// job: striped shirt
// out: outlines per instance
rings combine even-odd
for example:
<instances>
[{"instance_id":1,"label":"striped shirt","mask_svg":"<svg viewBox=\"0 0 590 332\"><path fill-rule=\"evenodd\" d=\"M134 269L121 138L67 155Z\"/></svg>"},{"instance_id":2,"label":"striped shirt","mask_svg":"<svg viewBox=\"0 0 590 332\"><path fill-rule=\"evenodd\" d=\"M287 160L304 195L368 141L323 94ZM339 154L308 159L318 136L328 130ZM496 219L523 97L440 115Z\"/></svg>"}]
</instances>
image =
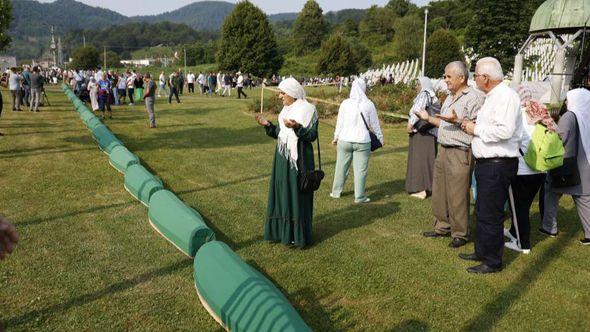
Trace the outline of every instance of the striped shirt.
<instances>
[{"instance_id":1,"label":"striped shirt","mask_svg":"<svg viewBox=\"0 0 590 332\"><path fill-rule=\"evenodd\" d=\"M478 91L471 87L466 87L455 100L452 94L447 97L441 109L441 115L448 116L452 115L453 109L456 113L458 118L461 119L475 120L477 118L477 114L484 102L485 96L482 92ZM457 125L443 121L441 121L439 127L437 140L439 144L446 146L452 146L469 148L470 147L473 136L466 133Z\"/></svg>"}]
</instances>

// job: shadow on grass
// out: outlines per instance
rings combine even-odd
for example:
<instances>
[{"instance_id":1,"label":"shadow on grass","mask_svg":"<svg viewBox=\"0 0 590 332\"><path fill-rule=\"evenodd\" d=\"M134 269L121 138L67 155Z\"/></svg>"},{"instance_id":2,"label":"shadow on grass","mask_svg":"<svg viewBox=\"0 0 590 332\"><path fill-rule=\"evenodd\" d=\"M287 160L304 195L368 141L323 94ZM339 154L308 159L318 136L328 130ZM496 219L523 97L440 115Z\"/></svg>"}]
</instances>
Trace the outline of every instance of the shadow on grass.
<instances>
[{"instance_id":1,"label":"shadow on grass","mask_svg":"<svg viewBox=\"0 0 590 332\"><path fill-rule=\"evenodd\" d=\"M494 329L499 321L506 315L516 301L523 295L527 293L529 289L553 261L558 258L562 251L571 241L578 232L569 225L564 225L560 234L554 241L556 241L544 250L534 264L530 265L517 277L515 281L501 292L482 309L482 313L469 321L461 330L464 331L490 331ZM568 211L569 217L564 216L564 219L575 220L575 207L574 212ZM563 215L563 210L559 212Z\"/></svg>"},{"instance_id":2,"label":"shadow on grass","mask_svg":"<svg viewBox=\"0 0 590 332\"><path fill-rule=\"evenodd\" d=\"M51 153L51 154L76 152L81 151L92 150L95 148L62 148L63 146L58 146L57 149L54 145L54 147L44 147L28 149L14 149L10 150L0 151L0 159L17 158L38 155L46 154Z\"/></svg>"},{"instance_id":3,"label":"shadow on grass","mask_svg":"<svg viewBox=\"0 0 590 332\"><path fill-rule=\"evenodd\" d=\"M84 130L85 129L82 128L78 129L63 130L51 131L43 131L23 132L11 133L10 136L17 136L32 135L51 134L70 133L74 132L78 133L84 131Z\"/></svg>"},{"instance_id":4,"label":"shadow on grass","mask_svg":"<svg viewBox=\"0 0 590 332\"><path fill-rule=\"evenodd\" d=\"M417 320L406 320L388 331L395 332L420 331L428 331L429 329L429 325L425 322Z\"/></svg>"},{"instance_id":5,"label":"shadow on grass","mask_svg":"<svg viewBox=\"0 0 590 332\"><path fill-rule=\"evenodd\" d=\"M8 328L13 327L48 316L57 316L62 312L74 307L81 306L100 299L132 288L147 281L167 275L190 266L192 266L193 261L190 259L184 259L170 265L150 271L132 278L116 283L97 291L79 296L62 303L57 304L41 309L31 311L22 315L7 319L2 323Z\"/></svg>"},{"instance_id":6,"label":"shadow on grass","mask_svg":"<svg viewBox=\"0 0 590 332\"><path fill-rule=\"evenodd\" d=\"M87 209L54 216L42 218L34 219L16 223L16 227L23 227L32 226L52 221L59 220L79 215L84 214L91 213L103 210L120 207L137 203L138 202L134 200L126 202L100 206L92 207Z\"/></svg>"}]
</instances>

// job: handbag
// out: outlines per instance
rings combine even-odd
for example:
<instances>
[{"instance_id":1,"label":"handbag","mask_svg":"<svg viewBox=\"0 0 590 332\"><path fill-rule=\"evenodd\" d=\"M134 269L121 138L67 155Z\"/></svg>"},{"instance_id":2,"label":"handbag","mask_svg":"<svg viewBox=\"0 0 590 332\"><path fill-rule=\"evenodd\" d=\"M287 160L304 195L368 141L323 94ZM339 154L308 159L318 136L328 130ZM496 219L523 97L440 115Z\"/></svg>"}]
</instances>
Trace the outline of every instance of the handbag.
<instances>
[{"instance_id":1,"label":"handbag","mask_svg":"<svg viewBox=\"0 0 590 332\"><path fill-rule=\"evenodd\" d=\"M301 160L301 164L300 171L298 175L298 188L299 192L307 194L312 193L317 190L318 190L325 175L321 168L321 155L319 141L319 130L316 140L317 140L318 156L318 161L319 169L306 170L305 165L304 158L304 154L301 148L299 156Z\"/></svg>"},{"instance_id":2,"label":"handbag","mask_svg":"<svg viewBox=\"0 0 590 332\"><path fill-rule=\"evenodd\" d=\"M576 118L576 130L577 134L576 139L576 152L574 156L563 159L563 165L548 172L551 177L551 183L552 187L559 188L575 186L581 184L581 180L579 171L577 163L577 159L579 147L579 139L578 135L580 135L577 119L574 115L575 120Z\"/></svg>"},{"instance_id":3,"label":"handbag","mask_svg":"<svg viewBox=\"0 0 590 332\"><path fill-rule=\"evenodd\" d=\"M361 111L361 113L360 113L366 128L369 132L369 134L371 142L371 146L370 150L373 151L374 151L382 147L383 146L381 142L377 137L370 129Z\"/></svg>"},{"instance_id":4,"label":"handbag","mask_svg":"<svg viewBox=\"0 0 590 332\"><path fill-rule=\"evenodd\" d=\"M440 114L440 107L437 106L433 104L430 96L428 92L426 90L425 92L427 95L427 100L426 111L428 112L429 116L433 117L437 114ZM429 122L421 119L419 121L414 124L414 128L420 133L423 133L435 127Z\"/></svg>"}]
</instances>

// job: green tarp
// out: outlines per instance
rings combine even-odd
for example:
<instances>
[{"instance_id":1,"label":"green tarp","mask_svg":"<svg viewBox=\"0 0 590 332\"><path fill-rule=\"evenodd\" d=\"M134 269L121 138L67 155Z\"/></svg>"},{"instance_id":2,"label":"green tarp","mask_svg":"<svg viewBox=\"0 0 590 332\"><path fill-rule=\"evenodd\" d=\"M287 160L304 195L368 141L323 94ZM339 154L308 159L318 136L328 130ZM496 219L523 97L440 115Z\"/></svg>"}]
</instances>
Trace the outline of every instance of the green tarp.
<instances>
[{"instance_id":1,"label":"green tarp","mask_svg":"<svg viewBox=\"0 0 590 332\"><path fill-rule=\"evenodd\" d=\"M117 145L119 146L114 147L111 152L109 156L109 164L122 173L125 173L128 167L135 164L139 164L139 158L128 150L127 148L121 145Z\"/></svg>"},{"instance_id":2,"label":"green tarp","mask_svg":"<svg viewBox=\"0 0 590 332\"><path fill-rule=\"evenodd\" d=\"M264 276L244 262L225 243L214 241L201 246L194 259L194 279L199 296L211 313L230 331L311 331L281 292Z\"/></svg>"},{"instance_id":3,"label":"green tarp","mask_svg":"<svg viewBox=\"0 0 590 332\"><path fill-rule=\"evenodd\" d=\"M147 206L149 203L151 196L156 192L163 189L162 182L138 163L127 168L124 179L125 187L135 198L139 200Z\"/></svg>"},{"instance_id":4,"label":"green tarp","mask_svg":"<svg viewBox=\"0 0 590 332\"><path fill-rule=\"evenodd\" d=\"M160 190L153 194L149 201L149 209L148 213L150 222L158 231L162 235L186 255L193 257L199 248L204 244L215 239L215 235L213 231L209 229L198 212L188 206L183 202L173 193L167 190Z\"/></svg>"}]
</instances>

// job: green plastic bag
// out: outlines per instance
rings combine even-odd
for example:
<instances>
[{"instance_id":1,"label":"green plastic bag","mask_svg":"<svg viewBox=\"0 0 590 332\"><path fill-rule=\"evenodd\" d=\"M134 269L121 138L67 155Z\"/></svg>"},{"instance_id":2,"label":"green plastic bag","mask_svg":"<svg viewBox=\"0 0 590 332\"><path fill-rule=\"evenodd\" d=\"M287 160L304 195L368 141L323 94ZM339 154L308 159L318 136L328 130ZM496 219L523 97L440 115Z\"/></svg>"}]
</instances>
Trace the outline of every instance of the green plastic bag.
<instances>
[{"instance_id":1,"label":"green plastic bag","mask_svg":"<svg viewBox=\"0 0 590 332\"><path fill-rule=\"evenodd\" d=\"M134 98L135 102L141 102L143 99L143 95L144 89L142 88L136 88L134 91Z\"/></svg>"},{"instance_id":2,"label":"green plastic bag","mask_svg":"<svg viewBox=\"0 0 590 332\"><path fill-rule=\"evenodd\" d=\"M565 151L563 144L558 134L549 130L544 126L540 124L537 124L534 130L527 152L524 156L524 159L527 165L534 170L542 172L548 171L554 169L563 165L563 162Z\"/></svg>"}]
</instances>

